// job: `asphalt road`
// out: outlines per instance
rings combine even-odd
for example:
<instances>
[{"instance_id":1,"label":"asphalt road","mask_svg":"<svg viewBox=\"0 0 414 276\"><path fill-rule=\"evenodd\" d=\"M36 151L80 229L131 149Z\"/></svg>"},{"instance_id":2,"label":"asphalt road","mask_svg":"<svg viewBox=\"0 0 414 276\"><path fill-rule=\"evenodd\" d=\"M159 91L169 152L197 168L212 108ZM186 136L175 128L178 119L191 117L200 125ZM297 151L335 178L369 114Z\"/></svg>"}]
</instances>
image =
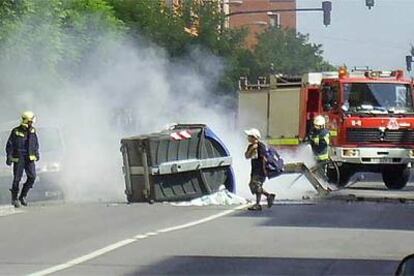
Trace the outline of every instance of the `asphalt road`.
<instances>
[{"instance_id":1,"label":"asphalt road","mask_svg":"<svg viewBox=\"0 0 414 276\"><path fill-rule=\"evenodd\" d=\"M0 213L0 275L22 275L38 272L42 273L53 272L57 275L149 275L158 274L181 275L287 275L333 275L337 274L368 275L392 275L400 259L414 251L414 204L397 202L333 200L302 203L277 204L271 209L266 208L261 212L249 212L244 209L231 211L236 207L177 207L166 204L107 204L103 203L85 204L38 203L17 213L10 209L10 215Z\"/></svg>"}]
</instances>

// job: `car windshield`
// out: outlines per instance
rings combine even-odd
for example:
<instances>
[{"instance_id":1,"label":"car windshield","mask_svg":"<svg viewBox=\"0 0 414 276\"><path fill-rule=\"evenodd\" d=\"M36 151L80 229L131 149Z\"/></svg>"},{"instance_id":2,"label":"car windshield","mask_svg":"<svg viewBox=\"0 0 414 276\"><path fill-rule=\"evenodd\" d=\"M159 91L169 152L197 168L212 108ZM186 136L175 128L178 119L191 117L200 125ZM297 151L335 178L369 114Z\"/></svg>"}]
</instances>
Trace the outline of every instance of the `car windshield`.
<instances>
[{"instance_id":1,"label":"car windshield","mask_svg":"<svg viewBox=\"0 0 414 276\"><path fill-rule=\"evenodd\" d=\"M54 127L39 127L41 128L36 128L40 146L40 152L43 153L49 152L58 151L62 150L63 144L60 134L59 129ZM0 131L0 141L2 148L0 151L0 155L3 156L5 155L5 149L8 138L10 134L10 130L5 131Z\"/></svg>"},{"instance_id":2,"label":"car windshield","mask_svg":"<svg viewBox=\"0 0 414 276\"><path fill-rule=\"evenodd\" d=\"M346 83L343 85L344 97L344 103L343 110L353 113L365 113L380 114L413 112L412 92L409 85L390 83Z\"/></svg>"}]
</instances>

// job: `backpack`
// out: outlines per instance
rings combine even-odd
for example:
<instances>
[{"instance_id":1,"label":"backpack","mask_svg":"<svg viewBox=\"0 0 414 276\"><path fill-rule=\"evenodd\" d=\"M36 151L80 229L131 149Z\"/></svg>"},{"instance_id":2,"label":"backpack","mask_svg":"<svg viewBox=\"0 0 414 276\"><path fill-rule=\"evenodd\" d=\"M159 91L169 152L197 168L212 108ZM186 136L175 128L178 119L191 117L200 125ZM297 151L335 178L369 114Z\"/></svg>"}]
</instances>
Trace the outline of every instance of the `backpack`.
<instances>
[{"instance_id":1,"label":"backpack","mask_svg":"<svg viewBox=\"0 0 414 276\"><path fill-rule=\"evenodd\" d=\"M266 158L265 167L267 173L267 177L270 179L278 176L283 173L284 169L284 161L280 156L275 148L270 146L266 146L265 157Z\"/></svg>"}]
</instances>

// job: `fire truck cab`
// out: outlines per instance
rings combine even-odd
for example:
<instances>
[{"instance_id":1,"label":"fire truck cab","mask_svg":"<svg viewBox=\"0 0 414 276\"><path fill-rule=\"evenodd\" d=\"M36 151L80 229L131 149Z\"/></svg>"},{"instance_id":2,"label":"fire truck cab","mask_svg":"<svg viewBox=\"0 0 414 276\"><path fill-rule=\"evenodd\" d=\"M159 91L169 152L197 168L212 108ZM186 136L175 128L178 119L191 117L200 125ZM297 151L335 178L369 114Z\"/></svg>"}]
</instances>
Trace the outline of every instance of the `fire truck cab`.
<instances>
[{"instance_id":1,"label":"fire truck cab","mask_svg":"<svg viewBox=\"0 0 414 276\"><path fill-rule=\"evenodd\" d=\"M354 70L350 72L345 68L340 68L338 72L308 73L303 76L300 97L299 138L304 138L312 126L313 117L320 114L325 117L331 135L330 158L338 164L340 172L340 185L345 185L353 174L357 172L380 172L387 189L402 189L407 183L410 177L411 164L414 160L414 121L413 84L411 80L404 78L403 71L390 71Z\"/></svg>"}]
</instances>

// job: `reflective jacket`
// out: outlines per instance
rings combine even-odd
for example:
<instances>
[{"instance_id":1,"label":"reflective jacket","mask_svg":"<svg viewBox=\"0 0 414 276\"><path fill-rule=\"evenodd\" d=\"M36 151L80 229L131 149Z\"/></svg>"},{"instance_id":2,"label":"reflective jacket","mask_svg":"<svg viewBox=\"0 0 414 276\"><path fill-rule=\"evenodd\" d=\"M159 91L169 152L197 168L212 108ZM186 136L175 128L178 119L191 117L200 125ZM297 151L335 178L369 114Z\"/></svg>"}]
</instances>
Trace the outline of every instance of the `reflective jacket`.
<instances>
[{"instance_id":1,"label":"reflective jacket","mask_svg":"<svg viewBox=\"0 0 414 276\"><path fill-rule=\"evenodd\" d=\"M325 128L326 129L313 129L309 134L307 138L310 142L312 149L316 159L320 161L327 160L329 157L328 153L329 147L329 130Z\"/></svg>"},{"instance_id":2,"label":"reflective jacket","mask_svg":"<svg viewBox=\"0 0 414 276\"><path fill-rule=\"evenodd\" d=\"M12 130L7 142L6 149L7 159L13 162L18 162L20 158L27 158L31 161L35 161L39 160L39 145L37 136L36 131L33 127L29 128L25 125L22 124Z\"/></svg>"}]
</instances>

